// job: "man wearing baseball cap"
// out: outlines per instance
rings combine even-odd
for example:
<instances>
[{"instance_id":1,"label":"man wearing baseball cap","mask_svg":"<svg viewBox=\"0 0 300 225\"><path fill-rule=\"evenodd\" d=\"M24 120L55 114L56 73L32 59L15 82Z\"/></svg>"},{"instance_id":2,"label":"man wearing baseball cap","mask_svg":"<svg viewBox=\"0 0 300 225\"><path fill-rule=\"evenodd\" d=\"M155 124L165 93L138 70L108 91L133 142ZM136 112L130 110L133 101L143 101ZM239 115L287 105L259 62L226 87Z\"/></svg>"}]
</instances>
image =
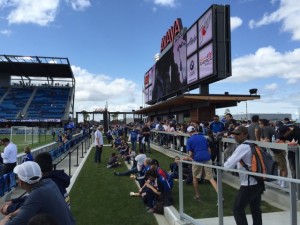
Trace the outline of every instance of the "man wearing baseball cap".
<instances>
[{"instance_id":1,"label":"man wearing baseball cap","mask_svg":"<svg viewBox=\"0 0 300 225\"><path fill-rule=\"evenodd\" d=\"M187 151L189 152L189 156L188 157L184 157L183 160L195 161L201 163L208 164L212 164L211 160L211 156L208 143L205 137L201 134L200 133L199 135L194 126L188 126L187 131L190 136L190 137L187 142ZM203 168L205 172L205 179L209 181L217 193L217 184L215 180L214 179L212 169L208 167L205 167L193 164L192 167L193 181L193 185L195 193L194 199L198 201L200 201L200 194L198 189L199 183L198 179L200 179L202 174Z\"/></svg>"},{"instance_id":2,"label":"man wearing baseball cap","mask_svg":"<svg viewBox=\"0 0 300 225\"><path fill-rule=\"evenodd\" d=\"M71 213L56 184L50 179L45 179L41 180L42 174L40 167L36 162L31 161L27 161L19 165L14 168L14 172L17 176L18 180L18 186L27 191L29 194L26 200L20 209L18 213L14 216L9 215L0 221L0 225L14 225L27 224L30 219L34 216L41 213L45 213L55 218L59 225L75 225L75 222Z\"/></svg>"},{"instance_id":3,"label":"man wearing baseball cap","mask_svg":"<svg viewBox=\"0 0 300 225\"><path fill-rule=\"evenodd\" d=\"M247 175L243 173L240 173L240 189L239 189L234 202L233 212L236 223L240 225L244 225L248 224L245 212L246 205L250 205L250 210L252 214L253 224L258 225L262 225L261 199L261 196L264 190L264 185L256 180L254 177ZM247 171L245 167L241 165L240 161L242 161L249 167L251 167L251 159L252 155L251 148L249 144L245 143L248 138L248 128L243 126L237 126L232 132L236 141L238 146L231 156L227 160L224 165L225 168L235 168L236 164L239 170Z\"/></svg>"}]
</instances>

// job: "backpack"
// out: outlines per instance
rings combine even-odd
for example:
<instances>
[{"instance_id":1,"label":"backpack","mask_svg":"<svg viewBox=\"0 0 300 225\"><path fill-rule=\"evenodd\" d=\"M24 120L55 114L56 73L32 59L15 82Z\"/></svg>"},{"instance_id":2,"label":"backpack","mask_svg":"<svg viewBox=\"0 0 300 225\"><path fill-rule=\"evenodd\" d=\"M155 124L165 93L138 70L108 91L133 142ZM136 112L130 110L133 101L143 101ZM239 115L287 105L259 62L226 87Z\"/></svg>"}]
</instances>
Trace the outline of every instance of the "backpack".
<instances>
[{"instance_id":1,"label":"backpack","mask_svg":"<svg viewBox=\"0 0 300 225\"><path fill-rule=\"evenodd\" d=\"M251 170L241 159L240 164L248 171L258 173L262 173L262 174L278 176L278 164L277 162L273 160L272 156L264 149L262 149L257 145L253 143L249 143L245 142L244 144L246 144L250 145L251 150L252 154L251 161ZM255 176L251 175L257 180L258 183L264 183L264 181L274 181L274 179L267 178ZM248 181L249 183L249 178Z\"/></svg>"}]
</instances>

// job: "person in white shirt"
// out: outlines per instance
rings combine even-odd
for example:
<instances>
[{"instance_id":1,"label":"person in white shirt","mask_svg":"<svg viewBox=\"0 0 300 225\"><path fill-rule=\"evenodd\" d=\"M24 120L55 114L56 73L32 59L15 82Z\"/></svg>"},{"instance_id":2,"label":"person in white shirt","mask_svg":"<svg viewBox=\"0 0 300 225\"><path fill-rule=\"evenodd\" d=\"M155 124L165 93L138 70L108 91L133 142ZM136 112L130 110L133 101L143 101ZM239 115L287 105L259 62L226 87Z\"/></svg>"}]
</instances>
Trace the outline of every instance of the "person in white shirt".
<instances>
[{"instance_id":1,"label":"person in white shirt","mask_svg":"<svg viewBox=\"0 0 300 225\"><path fill-rule=\"evenodd\" d=\"M144 164L144 160L148 157L144 153L143 149L140 149L140 150L139 154L135 157L135 161L131 169L128 170L124 172L118 172L114 171L114 174L117 176L128 176L132 174L140 173L142 171Z\"/></svg>"},{"instance_id":2,"label":"person in white shirt","mask_svg":"<svg viewBox=\"0 0 300 225\"><path fill-rule=\"evenodd\" d=\"M104 126L100 125L95 132L94 137L95 135L95 145L96 149L95 154L95 160L94 158L95 164L97 164L101 163L101 158L103 147L103 134L102 136L103 127Z\"/></svg>"},{"instance_id":3,"label":"person in white shirt","mask_svg":"<svg viewBox=\"0 0 300 225\"><path fill-rule=\"evenodd\" d=\"M7 138L3 138L1 141L2 145L6 146L5 147L3 152L1 152L1 156L3 160L3 166L0 175L5 174L12 172L13 172L14 167L16 166L17 156L17 146L13 143Z\"/></svg>"},{"instance_id":4,"label":"person in white shirt","mask_svg":"<svg viewBox=\"0 0 300 225\"><path fill-rule=\"evenodd\" d=\"M246 175L247 174L240 173L240 188L236 196L233 211L234 217L237 225L243 225L249 225L248 224L245 212L245 207L249 204L253 220L253 225L262 225L261 199L261 196L264 190L264 186L263 182L258 182L254 177ZM243 126L238 126L231 132L234 136L235 140L239 145L233 153L227 160L224 165L225 168L235 168L236 164L239 170L246 170L240 162L243 161L250 169L251 165L251 158L252 154L250 145L245 143L248 137L248 128Z\"/></svg>"}]
</instances>

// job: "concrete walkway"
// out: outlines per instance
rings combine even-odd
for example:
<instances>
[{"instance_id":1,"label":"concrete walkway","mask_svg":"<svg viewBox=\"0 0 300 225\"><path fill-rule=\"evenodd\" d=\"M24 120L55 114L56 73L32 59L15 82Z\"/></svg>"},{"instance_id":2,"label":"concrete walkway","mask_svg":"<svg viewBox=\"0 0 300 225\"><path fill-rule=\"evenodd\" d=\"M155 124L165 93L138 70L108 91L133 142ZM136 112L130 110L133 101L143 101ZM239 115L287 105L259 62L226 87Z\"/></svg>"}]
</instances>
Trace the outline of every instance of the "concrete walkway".
<instances>
[{"instance_id":1,"label":"concrete walkway","mask_svg":"<svg viewBox=\"0 0 300 225\"><path fill-rule=\"evenodd\" d=\"M262 216L263 225L287 225L291 224L290 215L288 211L284 211L282 212L268 213L264 213ZM214 225L218 224L218 218L207 218L205 219L198 219L199 223L205 225ZM231 216L227 217L224 217L224 225L234 225L235 223L235 221L233 217ZM247 215L247 219L249 224L252 224L252 219L251 215ZM297 216L299 221L300 216L300 213L298 211L298 215ZM300 224L300 222L298 222L298 225Z\"/></svg>"}]
</instances>

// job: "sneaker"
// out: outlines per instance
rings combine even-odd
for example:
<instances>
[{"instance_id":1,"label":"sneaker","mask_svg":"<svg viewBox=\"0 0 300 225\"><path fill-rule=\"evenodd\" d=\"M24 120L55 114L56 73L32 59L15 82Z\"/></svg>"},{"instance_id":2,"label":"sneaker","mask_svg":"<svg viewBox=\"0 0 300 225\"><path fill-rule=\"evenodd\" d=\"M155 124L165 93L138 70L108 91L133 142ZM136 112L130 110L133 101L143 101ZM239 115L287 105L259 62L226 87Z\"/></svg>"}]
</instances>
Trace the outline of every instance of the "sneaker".
<instances>
[{"instance_id":1,"label":"sneaker","mask_svg":"<svg viewBox=\"0 0 300 225\"><path fill-rule=\"evenodd\" d=\"M119 172L114 171L114 175L117 175L118 177L119 173Z\"/></svg>"},{"instance_id":2,"label":"sneaker","mask_svg":"<svg viewBox=\"0 0 300 225\"><path fill-rule=\"evenodd\" d=\"M193 199L199 202L201 201L199 196L194 196Z\"/></svg>"},{"instance_id":3,"label":"sneaker","mask_svg":"<svg viewBox=\"0 0 300 225\"><path fill-rule=\"evenodd\" d=\"M154 213L154 209L153 208L149 208L147 211L147 213Z\"/></svg>"},{"instance_id":4,"label":"sneaker","mask_svg":"<svg viewBox=\"0 0 300 225\"><path fill-rule=\"evenodd\" d=\"M278 180L277 183L280 187L282 182L281 180Z\"/></svg>"},{"instance_id":5,"label":"sneaker","mask_svg":"<svg viewBox=\"0 0 300 225\"><path fill-rule=\"evenodd\" d=\"M130 192L129 194L130 196L134 196L135 193L134 192Z\"/></svg>"}]
</instances>

